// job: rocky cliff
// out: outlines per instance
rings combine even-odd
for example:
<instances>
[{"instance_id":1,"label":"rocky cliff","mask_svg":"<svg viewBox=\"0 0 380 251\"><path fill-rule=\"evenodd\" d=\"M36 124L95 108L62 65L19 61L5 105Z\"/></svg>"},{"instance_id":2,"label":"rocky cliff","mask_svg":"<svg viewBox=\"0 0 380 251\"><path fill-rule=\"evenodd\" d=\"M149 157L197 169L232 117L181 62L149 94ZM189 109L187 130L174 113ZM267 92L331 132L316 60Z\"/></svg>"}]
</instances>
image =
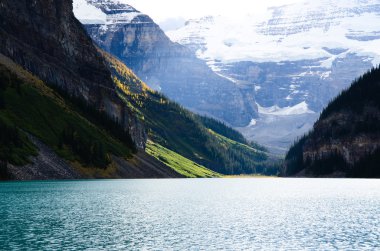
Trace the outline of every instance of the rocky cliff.
<instances>
[{"instance_id":1,"label":"rocky cliff","mask_svg":"<svg viewBox=\"0 0 380 251\"><path fill-rule=\"evenodd\" d=\"M277 169L267 165L267 154L248 145L242 136L225 125L208 118L209 127L205 126L199 117L146 86L131 70L113 56L94 46L91 39L72 13L71 2L59 0L17 1L0 1L0 170L0 179L126 178L199 177L220 177L218 173L208 170L205 166L221 172L230 173L277 173ZM135 142L139 148L144 148L147 137L146 132L149 132L150 148L146 153L143 149L136 151ZM119 17L117 8L113 12L115 22L126 15ZM230 139L231 131L240 143Z\"/></svg>"},{"instance_id":2,"label":"rocky cliff","mask_svg":"<svg viewBox=\"0 0 380 251\"><path fill-rule=\"evenodd\" d=\"M92 42L79 22L74 16L72 10L72 1L58 0L53 1L47 0L33 1L22 0L18 1L0 1L0 52L30 71L47 83L54 85L76 97L83 98L86 102L100 111L104 111L111 117L118 120L129 130L132 137L139 148L144 148L146 140L146 134L142 124L134 116L121 99L117 97L110 73L107 69L103 59L99 54Z\"/></svg>"},{"instance_id":3,"label":"rocky cliff","mask_svg":"<svg viewBox=\"0 0 380 251\"><path fill-rule=\"evenodd\" d=\"M354 177L380 177L380 170L379 166L380 152L380 69L376 68L354 82L352 86L336 98L322 113L320 118L314 126L312 131L293 146L288 153L286 158L287 162L285 173L287 175L301 175L312 176L335 175Z\"/></svg>"},{"instance_id":4,"label":"rocky cliff","mask_svg":"<svg viewBox=\"0 0 380 251\"><path fill-rule=\"evenodd\" d=\"M257 117L257 107L252 92L240 88L231 80L212 71L204 61L197 59L194 53L185 47L171 41L160 28L149 16L141 13L127 4L121 4L116 1L108 0L94 1L74 0L74 6L76 15L84 25L88 33L99 46L119 58L153 89L158 90L187 108L202 114L206 114L224 121L235 126L246 126L253 118ZM83 13L83 8L91 8L95 8L94 12L99 11L98 16L90 17Z\"/></svg>"}]
</instances>

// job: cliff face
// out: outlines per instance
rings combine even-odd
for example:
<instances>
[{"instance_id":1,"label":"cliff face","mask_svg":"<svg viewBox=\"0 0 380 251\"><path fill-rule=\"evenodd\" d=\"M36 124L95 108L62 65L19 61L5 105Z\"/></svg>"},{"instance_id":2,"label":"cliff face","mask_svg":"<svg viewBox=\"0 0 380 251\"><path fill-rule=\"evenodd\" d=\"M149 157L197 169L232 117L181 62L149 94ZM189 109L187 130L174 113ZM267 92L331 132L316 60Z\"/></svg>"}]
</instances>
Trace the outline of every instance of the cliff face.
<instances>
[{"instance_id":1,"label":"cliff face","mask_svg":"<svg viewBox=\"0 0 380 251\"><path fill-rule=\"evenodd\" d=\"M312 131L291 148L287 156L286 175L294 175L301 172L304 175L312 176L329 175L339 173L344 176L357 177L380 177L379 159L380 155L380 69L378 68L366 74L355 82L350 88L335 99L322 113L320 118L316 123Z\"/></svg>"},{"instance_id":2,"label":"cliff face","mask_svg":"<svg viewBox=\"0 0 380 251\"><path fill-rule=\"evenodd\" d=\"M116 3L116 1L108 0L96 1L86 0L87 4L98 9L105 15L103 20L95 19L88 19L80 14L79 2L83 1L76 0L73 5L78 7L77 15L94 41L103 49L119 58L153 89L158 90L187 108L202 114L206 114L225 121L233 126L246 126L253 118L257 117L257 108L253 95L246 91L239 88L237 84L230 80L213 72L204 61L197 59L194 53L187 48L171 41L160 28L150 17L139 12L129 5Z\"/></svg>"},{"instance_id":3,"label":"cliff face","mask_svg":"<svg viewBox=\"0 0 380 251\"><path fill-rule=\"evenodd\" d=\"M117 97L110 73L101 57L85 31L72 13L72 1L58 0L44 0L36 1L20 0L18 1L0 1L0 52L13 60L46 82L57 86L74 96L80 97L99 110L103 110L110 116L118 119L125 127L129 129L132 137L138 147L145 148L146 136L144 128L122 101Z\"/></svg>"},{"instance_id":4,"label":"cliff face","mask_svg":"<svg viewBox=\"0 0 380 251\"><path fill-rule=\"evenodd\" d=\"M183 177L176 170L178 164L184 161L190 163L185 175L189 177L207 177L220 175L199 165L203 165L228 173L263 172L267 170L266 166L267 154L248 146L243 137L220 123L208 118L209 124L208 128L200 118L146 86L132 71L114 57L93 45L91 39L72 13L71 2L60 0L19 1L3 0L0 4L0 179L128 178L138 178ZM140 151L136 153L134 143L124 129L128 129L138 147L144 148L146 140L146 130L144 126L149 129L149 136L156 146L148 152ZM119 7L111 11L115 22L121 18ZM240 144L223 136L231 133L233 137L237 137ZM209 131L214 126L222 135ZM149 41L142 50L149 51ZM117 122L121 122L125 126L121 128ZM147 41L141 36L140 41Z\"/></svg>"},{"instance_id":5,"label":"cliff face","mask_svg":"<svg viewBox=\"0 0 380 251\"><path fill-rule=\"evenodd\" d=\"M335 113L325 119L318 121L314 127L314 133L312 133L309 140L305 143L303 157L306 160L312 160L321 159L328 156L332 153L341 155L347 164L353 165L369 153L373 153L376 149L380 147L380 137L379 132L359 132L360 127L377 127L380 119L380 113L375 107L369 106L364 108L363 114L356 114L356 115L349 111L344 111ZM358 131L358 134L354 135L355 131ZM373 122L377 125L372 125Z\"/></svg>"}]
</instances>

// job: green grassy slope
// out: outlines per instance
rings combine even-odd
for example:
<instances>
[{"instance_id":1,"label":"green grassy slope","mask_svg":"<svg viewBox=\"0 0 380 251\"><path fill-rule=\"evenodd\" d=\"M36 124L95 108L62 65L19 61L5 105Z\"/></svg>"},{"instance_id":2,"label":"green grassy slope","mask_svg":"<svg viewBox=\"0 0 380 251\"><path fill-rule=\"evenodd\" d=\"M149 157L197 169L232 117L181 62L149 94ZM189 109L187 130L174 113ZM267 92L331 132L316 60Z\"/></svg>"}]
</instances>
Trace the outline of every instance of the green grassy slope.
<instances>
[{"instance_id":1,"label":"green grassy slope","mask_svg":"<svg viewBox=\"0 0 380 251\"><path fill-rule=\"evenodd\" d=\"M268 151L266 148L260 145L255 142L250 142L239 132L228 126L222 122L219 121L208 117L198 115L197 118L206 128L210 129L218 134L223 136L236 142L251 146L252 149L258 150L264 153L267 153Z\"/></svg>"},{"instance_id":2,"label":"green grassy slope","mask_svg":"<svg viewBox=\"0 0 380 251\"><path fill-rule=\"evenodd\" d=\"M148 140L147 149L147 153L153 156L157 159L173 169L184 176L190 178L206 178L221 177L223 176L202 166L164 147L158 144Z\"/></svg>"},{"instance_id":3,"label":"green grassy slope","mask_svg":"<svg viewBox=\"0 0 380 251\"><path fill-rule=\"evenodd\" d=\"M109 154L127 158L132 156L133 149L127 144L113 137L102 127L96 126L83 116L80 109L73 104L63 99L59 94L31 75L17 66L8 62L7 67L0 63L0 84L1 88L0 99L0 124L4 124L11 128L16 128L19 140L18 149L10 144L6 147L2 146L0 155L1 161L7 161L13 164L20 165L27 163L28 156L36 154L36 150L26 136L26 132L38 138L62 157L73 162L77 162L84 166L102 167L106 167L106 164L101 165L97 162L89 161L85 158L87 154L94 155L98 155L98 150L105 153L105 158ZM64 132L69 128L74 131L76 145L79 141L83 145L82 149L75 149L72 145L65 142L62 137ZM4 138L6 132L2 129L0 137ZM9 69L10 64L12 67L13 74ZM13 155L6 152L13 150Z\"/></svg>"}]
</instances>

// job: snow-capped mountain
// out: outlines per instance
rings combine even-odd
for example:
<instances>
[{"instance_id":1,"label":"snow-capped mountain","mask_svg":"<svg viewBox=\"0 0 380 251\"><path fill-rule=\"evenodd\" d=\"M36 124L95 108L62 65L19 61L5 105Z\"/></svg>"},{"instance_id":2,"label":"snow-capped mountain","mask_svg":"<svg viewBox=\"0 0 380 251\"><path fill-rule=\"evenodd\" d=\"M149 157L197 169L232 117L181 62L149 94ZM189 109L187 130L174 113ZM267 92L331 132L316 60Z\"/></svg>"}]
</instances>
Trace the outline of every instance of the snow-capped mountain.
<instances>
[{"instance_id":1,"label":"snow-capped mountain","mask_svg":"<svg viewBox=\"0 0 380 251\"><path fill-rule=\"evenodd\" d=\"M114 0L74 0L73 4L75 16L83 23L88 33L99 46L106 51L116 56L128 66L143 80L152 88L158 90L187 108L199 113L208 115L226 122L234 126L246 126L252 118L257 118L257 108L252 91L240 88L232 81L213 72L204 61L197 58L193 52L184 46L171 41L154 21L148 16L138 11L124 1Z\"/></svg>"},{"instance_id":2,"label":"snow-capped mountain","mask_svg":"<svg viewBox=\"0 0 380 251\"><path fill-rule=\"evenodd\" d=\"M148 16L141 13L131 6L114 0L74 0L73 4L73 8L75 16L84 24L99 24L108 25L120 23L133 23L144 22L149 22L149 20L145 20Z\"/></svg>"},{"instance_id":3,"label":"snow-capped mountain","mask_svg":"<svg viewBox=\"0 0 380 251\"><path fill-rule=\"evenodd\" d=\"M352 81L373 66L380 63L380 0L329 0L313 1L309 0L295 4L269 8L265 14L257 15L248 15L235 18L220 16L210 16L195 20L189 20L184 27L167 33L172 40L186 46L195 52L199 59L205 60L214 72L233 81L241 88L252 89L259 108L260 116L256 118L245 128L240 128L245 135L280 151L284 150L298 136L309 130L321 111L335 95L348 86ZM286 114L277 112L286 109ZM299 107L305 108L301 113ZM274 129L277 133L269 133Z\"/></svg>"},{"instance_id":4,"label":"snow-capped mountain","mask_svg":"<svg viewBox=\"0 0 380 251\"><path fill-rule=\"evenodd\" d=\"M199 57L208 60L221 60L225 62L247 61L260 62L270 62L293 61L308 59L320 59L321 66L328 68L334 59L347 53L354 52L360 55L371 56L374 63L380 63L380 49L376 40L380 39L380 27L378 23L380 19L380 2L376 0L324 0L320 1L310 1L289 5L269 8L267 14L258 16L251 15L234 18L219 16L214 17L210 16L195 20L189 20L184 27L174 31L169 31L168 35L172 40L196 49Z\"/></svg>"}]
</instances>

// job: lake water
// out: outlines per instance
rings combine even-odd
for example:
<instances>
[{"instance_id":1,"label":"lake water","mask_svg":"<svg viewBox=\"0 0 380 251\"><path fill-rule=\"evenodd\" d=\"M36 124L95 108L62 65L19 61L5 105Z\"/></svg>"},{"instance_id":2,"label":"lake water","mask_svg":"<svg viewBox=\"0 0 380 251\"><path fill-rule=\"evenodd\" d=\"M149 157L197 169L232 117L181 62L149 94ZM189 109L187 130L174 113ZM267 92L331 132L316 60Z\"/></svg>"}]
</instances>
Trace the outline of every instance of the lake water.
<instances>
[{"instance_id":1,"label":"lake water","mask_svg":"<svg viewBox=\"0 0 380 251\"><path fill-rule=\"evenodd\" d=\"M334 249L347 250L380 250L380 180L314 179L184 179L180 180L124 180L48 182L14 182L0 183L0 250L18 250L23 248L29 250L177 250L254 250L258 249L271 250L330 250Z\"/></svg>"}]
</instances>

